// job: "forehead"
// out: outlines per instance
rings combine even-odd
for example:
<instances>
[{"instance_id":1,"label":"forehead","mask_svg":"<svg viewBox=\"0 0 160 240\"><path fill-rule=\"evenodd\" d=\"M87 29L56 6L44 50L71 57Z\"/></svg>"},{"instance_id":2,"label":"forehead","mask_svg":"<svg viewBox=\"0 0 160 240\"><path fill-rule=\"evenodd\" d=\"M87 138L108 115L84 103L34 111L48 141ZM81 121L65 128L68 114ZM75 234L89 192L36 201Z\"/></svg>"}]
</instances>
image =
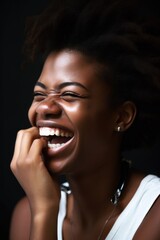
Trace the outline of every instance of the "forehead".
<instances>
[{"instance_id":1,"label":"forehead","mask_svg":"<svg viewBox=\"0 0 160 240\"><path fill-rule=\"evenodd\" d=\"M101 73L102 71L102 66L94 60L85 56L78 52L71 50L65 50L63 51L50 53L46 60L40 77L38 81L44 81L52 78L53 81L62 81L60 80L66 81L70 81L74 80L88 85L99 84L97 85L107 83L106 78L103 82Z\"/></svg>"},{"instance_id":2,"label":"forehead","mask_svg":"<svg viewBox=\"0 0 160 240\"><path fill-rule=\"evenodd\" d=\"M54 67L55 69L61 67L62 67L67 70L68 68L73 70L79 68L83 69L83 68L88 66L94 63L95 65L95 62L90 60L79 52L71 50L65 50L58 52L54 52L50 53L46 60L46 64L51 66L52 68Z\"/></svg>"},{"instance_id":3,"label":"forehead","mask_svg":"<svg viewBox=\"0 0 160 240\"><path fill-rule=\"evenodd\" d=\"M69 85L74 83L74 86L81 86L89 92L89 94L98 98L103 95L105 99L108 98L111 92L111 88L107 83L107 79L103 80L100 73L101 69L100 65L96 61L86 57L80 53L75 51L61 51L59 52L54 52L49 55L46 60L41 74L38 81L44 84L46 89L53 91L53 90L57 89L61 86L70 83Z\"/></svg>"}]
</instances>

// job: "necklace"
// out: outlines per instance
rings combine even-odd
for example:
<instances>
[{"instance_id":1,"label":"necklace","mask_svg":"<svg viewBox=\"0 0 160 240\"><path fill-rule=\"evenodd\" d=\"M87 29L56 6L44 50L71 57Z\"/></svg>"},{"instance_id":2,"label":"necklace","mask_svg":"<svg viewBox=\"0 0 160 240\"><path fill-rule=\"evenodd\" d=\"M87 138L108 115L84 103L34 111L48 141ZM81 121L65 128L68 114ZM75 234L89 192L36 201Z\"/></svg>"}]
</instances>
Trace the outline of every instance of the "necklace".
<instances>
[{"instance_id":1,"label":"necklace","mask_svg":"<svg viewBox=\"0 0 160 240\"><path fill-rule=\"evenodd\" d=\"M117 188L115 192L111 198L110 200L114 207L113 208L110 215L106 218L102 228L98 237L97 240L101 240L101 238L105 229L105 228L109 221L112 217L115 212L116 209L118 205L120 196L121 196L123 188L124 188L125 182L128 175L128 171L130 167L131 162L124 159L122 160L121 175L120 180ZM71 191L69 187L69 184L65 182L61 186L61 190L62 190L69 194L71 193Z\"/></svg>"},{"instance_id":2,"label":"necklace","mask_svg":"<svg viewBox=\"0 0 160 240\"><path fill-rule=\"evenodd\" d=\"M97 240L100 240L104 231L105 228L107 224L113 215L116 209L117 205L118 204L115 204L113 209L110 215L109 215L105 221L105 222L98 237Z\"/></svg>"},{"instance_id":3,"label":"necklace","mask_svg":"<svg viewBox=\"0 0 160 240\"><path fill-rule=\"evenodd\" d=\"M119 182L118 187L115 192L111 199L110 198L111 203L115 206L114 207L110 215L106 218L103 226L97 239L97 240L101 240L101 238L107 224L112 217L118 205L120 196L121 196L123 188L124 188L124 185L128 174L128 170L130 166L130 162L125 160L123 160L122 163L121 177Z\"/></svg>"},{"instance_id":4,"label":"necklace","mask_svg":"<svg viewBox=\"0 0 160 240\"><path fill-rule=\"evenodd\" d=\"M103 226L97 239L98 240L100 240L107 224L112 217L118 205L119 199L121 195L122 191L124 187L124 181L121 186L119 187L121 188L117 188L117 189L113 196L110 200L111 202L114 206L112 210L110 215L106 218Z\"/></svg>"}]
</instances>

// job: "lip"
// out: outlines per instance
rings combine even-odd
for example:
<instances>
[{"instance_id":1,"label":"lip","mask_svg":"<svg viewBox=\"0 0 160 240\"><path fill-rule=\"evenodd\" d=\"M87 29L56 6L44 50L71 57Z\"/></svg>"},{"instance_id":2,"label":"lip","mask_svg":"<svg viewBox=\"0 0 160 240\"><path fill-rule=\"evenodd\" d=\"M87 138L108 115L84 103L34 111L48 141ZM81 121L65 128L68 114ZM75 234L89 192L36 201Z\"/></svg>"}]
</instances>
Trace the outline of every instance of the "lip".
<instances>
[{"instance_id":1,"label":"lip","mask_svg":"<svg viewBox=\"0 0 160 240\"><path fill-rule=\"evenodd\" d=\"M63 143L65 144L59 147L55 148L53 148L47 147L47 155L50 157L54 157L54 158L58 155L56 154L60 155L64 153L71 152L74 148L74 138L73 136L70 140L65 143Z\"/></svg>"},{"instance_id":2,"label":"lip","mask_svg":"<svg viewBox=\"0 0 160 240\"><path fill-rule=\"evenodd\" d=\"M64 167L64 162L66 162L66 165L68 161L73 154L74 150L76 146L76 139L74 135L72 138L63 145L57 148L52 148L46 147L45 152L46 159L45 157L47 163L54 164L54 163L59 165L60 161L61 163L63 162L62 166ZM54 171L56 171L56 168L55 170L53 166Z\"/></svg>"},{"instance_id":3,"label":"lip","mask_svg":"<svg viewBox=\"0 0 160 240\"><path fill-rule=\"evenodd\" d=\"M74 132L73 128L70 127L72 126L68 126L65 124L60 124L56 122L45 120L47 121L38 120L40 121L37 121L36 125L38 128L42 127L57 128L62 129L62 130L70 132L74 134Z\"/></svg>"},{"instance_id":4,"label":"lip","mask_svg":"<svg viewBox=\"0 0 160 240\"><path fill-rule=\"evenodd\" d=\"M54 148L48 147L46 147L45 151L48 157L50 158L54 158L54 159L59 156L63 155L69 155L66 153L71 153L73 150L75 146L75 135L73 129L74 128L69 127L65 125L65 126L55 122L51 121L37 121L37 124L36 124L38 128L48 127L49 128L57 128L62 130L65 131L72 133L73 135L69 140L62 145L58 147ZM42 137L47 140L47 136L40 136ZM64 156L63 158L65 158Z\"/></svg>"}]
</instances>

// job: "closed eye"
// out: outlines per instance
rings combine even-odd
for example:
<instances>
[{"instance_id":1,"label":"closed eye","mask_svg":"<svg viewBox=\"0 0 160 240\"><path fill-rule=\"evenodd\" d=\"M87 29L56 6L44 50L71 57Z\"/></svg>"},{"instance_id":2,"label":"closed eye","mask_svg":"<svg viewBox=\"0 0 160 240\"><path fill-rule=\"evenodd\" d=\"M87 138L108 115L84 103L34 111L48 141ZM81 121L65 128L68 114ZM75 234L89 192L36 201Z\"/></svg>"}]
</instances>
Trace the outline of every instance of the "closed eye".
<instances>
[{"instance_id":1,"label":"closed eye","mask_svg":"<svg viewBox=\"0 0 160 240\"><path fill-rule=\"evenodd\" d=\"M74 92L65 92L61 94L62 97L65 96L78 97L80 97L80 95Z\"/></svg>"},{"instance_id":2,"label":"closed eye","mask_svg":"<svg viewBox=\"0 0 160 240\"><path fill-rule=\"evenodd\" d=\"M76 100L77 99L83 98L87 98L87 96L78 94L78 93L67 91L65 93L64 91L61 95L61 98L65 100L72 101Z\"/></svg>"},{"instance_id":3,"label":"closed eye","mask_svg":"<svg viewBox=\"0 0 160 240\"><path fill-rule=\"evenodd\" d=\"M40 92L34 92L33 94L34 100L38 101L43 100L46 96L44 93Z\"/></svg>"}]
</instances>

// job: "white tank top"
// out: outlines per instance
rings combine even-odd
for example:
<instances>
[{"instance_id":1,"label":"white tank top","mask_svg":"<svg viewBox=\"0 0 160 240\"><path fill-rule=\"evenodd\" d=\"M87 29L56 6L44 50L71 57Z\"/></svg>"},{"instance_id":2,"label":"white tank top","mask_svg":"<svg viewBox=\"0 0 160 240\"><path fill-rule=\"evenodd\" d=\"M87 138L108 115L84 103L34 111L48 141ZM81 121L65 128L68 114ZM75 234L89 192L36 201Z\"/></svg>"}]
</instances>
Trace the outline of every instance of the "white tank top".
<instances>
[{"instance_id":1,"label":"white tank top","mask_svg":"<svg viewBox=\"0 0 160 240\"><path fill-rule=\"evenodd\" d=\"M148 212L157 198L160 194L160 178L154 175L147 175L141 182L138 188L133 197L126 207L119 216L115 222L109 233L106 237L105 240L131 240ZM61 197L58 218L58 225L57 232L58 240L63 240L62 233L62 229L63 221L65 217L66 213L67 199L67 194L65 191L61 191Z\"/></svg>"}]
</instances>

